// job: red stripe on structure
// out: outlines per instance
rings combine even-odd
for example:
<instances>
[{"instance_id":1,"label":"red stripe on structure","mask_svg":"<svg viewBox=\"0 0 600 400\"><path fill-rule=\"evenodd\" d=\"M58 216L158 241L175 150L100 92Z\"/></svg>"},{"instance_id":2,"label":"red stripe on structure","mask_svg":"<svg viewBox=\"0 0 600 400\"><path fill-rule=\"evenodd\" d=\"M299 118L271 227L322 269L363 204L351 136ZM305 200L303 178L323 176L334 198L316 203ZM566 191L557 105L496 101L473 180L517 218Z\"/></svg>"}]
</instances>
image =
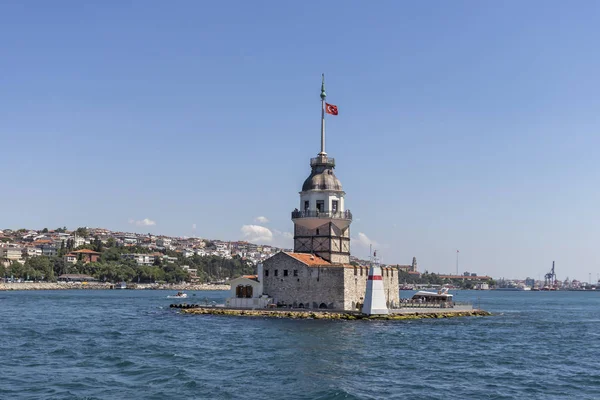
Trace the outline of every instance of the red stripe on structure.
<instances>
[{"instance_id":1,"label":"red stripe on structure","mask_svg":"<svg viewBox=\"0 0 600 400\"><path fill-rule=\"evenodd\" d=\"M368 276L368 280L382 280L382 276Z\"/></svg>"}]
</instances>

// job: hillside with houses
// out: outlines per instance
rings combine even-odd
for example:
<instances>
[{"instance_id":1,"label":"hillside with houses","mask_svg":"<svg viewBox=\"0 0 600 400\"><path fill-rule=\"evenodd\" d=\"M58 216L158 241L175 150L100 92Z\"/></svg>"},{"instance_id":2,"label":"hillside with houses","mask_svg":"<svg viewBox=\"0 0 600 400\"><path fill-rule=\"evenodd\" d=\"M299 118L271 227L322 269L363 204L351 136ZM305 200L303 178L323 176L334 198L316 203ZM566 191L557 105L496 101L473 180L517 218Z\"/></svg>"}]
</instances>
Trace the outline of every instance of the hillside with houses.
<instances>
[{"instance_id":1,"label":"hillside with houses","mask_svg":"<svg viewBox=\"0 0 600 400\"><path fill-rule=\"evenodd\" d=\"M193 237L173 237L158 235L111 231L107 229L81 227L71 231L65 227L52 230L0 229L0 276L5 281L61 281L83 277L103 282L185 282L192 283L221 282L240 275L253 272L257 264L283 249L241 241L212 240Z\"/></svg>"}]
</instances>

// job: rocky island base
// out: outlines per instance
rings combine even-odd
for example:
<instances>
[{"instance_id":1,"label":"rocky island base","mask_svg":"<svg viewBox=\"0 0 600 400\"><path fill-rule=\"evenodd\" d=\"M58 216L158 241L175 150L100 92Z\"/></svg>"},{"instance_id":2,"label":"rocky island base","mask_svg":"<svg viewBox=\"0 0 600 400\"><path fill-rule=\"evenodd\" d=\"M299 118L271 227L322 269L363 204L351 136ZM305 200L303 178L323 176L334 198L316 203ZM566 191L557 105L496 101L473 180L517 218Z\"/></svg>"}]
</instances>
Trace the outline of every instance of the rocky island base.
<instances>
[{"instance_id":1,"label":"rocky island base","mask_svg":"<svg viewBox=\"0 0 600 400\"><path fill-rule=\"evenodd\" d=\"M171 308L181 309L181 312L186 314L207 315L241 316L252 317L288 318L295 319L320 319L343 320L408 320L417 319L440 318L462 317L471 316L488 316L493 315L486 311L477 309L468 311L460 310L454 311L446 309L438 311L434 311L420 312L412 310L408 311L393 312L388 315L374 316L370 316L356 312L332 311L322 311L312 310L308 311L292 310L262 309L258 310L240 309L235 309L220 307L204 307L193 304L171 304Z\"/></svg>"}]
</instances>

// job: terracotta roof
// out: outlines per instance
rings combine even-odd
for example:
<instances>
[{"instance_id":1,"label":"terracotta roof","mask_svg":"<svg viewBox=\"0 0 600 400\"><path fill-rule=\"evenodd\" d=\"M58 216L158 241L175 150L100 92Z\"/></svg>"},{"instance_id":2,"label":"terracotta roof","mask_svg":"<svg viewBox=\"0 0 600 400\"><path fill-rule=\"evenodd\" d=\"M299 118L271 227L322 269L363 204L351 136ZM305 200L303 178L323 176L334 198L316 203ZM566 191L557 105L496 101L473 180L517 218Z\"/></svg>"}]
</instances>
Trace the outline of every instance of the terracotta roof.
<instances>
[{"instance_id":1,"label":"terracotta roof","mask_svg":"<svg viewBox=\"0 0 600 400\"><path fill-rule=\"evenodd\" d=\"M258 277L258 275L244 275L241 277L245 278L250 279L257 279Z\"/></svg>"},{"instance_id":2,"label":"terracotta roof","mask_svg":"<svg viewBox=\"0 0 600 400\"><path fill-rule=\"evenodd\" d=\"M85 254L96 254L98 255L102 253L97 252L87 249L81 249L83 250L74 251L71 253L78 254L80 253Z\"/></svg>"},{"instance_id":3,"label":"terracotta roof","mask_svg":"<svg viewBox=\"0 0 600 400\"><path fill-rule=\"evenodd\" d=\"M331 263L320 257L316 255L305 253L284 252L288 255L309 266L332 265Z\"/></svg>"}]
</instances>

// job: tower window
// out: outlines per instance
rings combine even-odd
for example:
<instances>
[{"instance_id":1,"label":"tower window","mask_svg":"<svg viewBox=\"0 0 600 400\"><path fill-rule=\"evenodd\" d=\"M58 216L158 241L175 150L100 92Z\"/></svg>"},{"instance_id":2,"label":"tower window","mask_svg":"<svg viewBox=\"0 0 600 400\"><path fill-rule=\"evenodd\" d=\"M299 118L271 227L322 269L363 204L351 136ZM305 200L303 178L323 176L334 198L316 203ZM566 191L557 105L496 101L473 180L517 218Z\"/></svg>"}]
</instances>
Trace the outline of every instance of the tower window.
<instances>
[{"instance_id":1,"label":"tower window","mask_svg":"<svg viewBox=\"0 0 600 400\"><path fill-rule=\"evenodd\" d=\"M276 268L274 271L274 276L278 276L278 271Z\"/></svg>"},{"instance_id":2,"label":"tower window","mask_svg":"<svg viewBox=\"0 0 600 400\"><path fill-rule=\"evenodd\" d=\"M268 277L269 275L269 270L265 270L265 276Z\"/></svg>"},{"instance_id":3,"label":"tower window","mask_svg":"<svg viewBox=\"0 0 600 400\"><path fill-rule=\"evenodd\" d=\"M354 270L354 275L357 276L357 268L355 265Z\"/></svg>"},{"instance_id":4,"label":"tower window","mask_svg":"<svg viewBox=\"0 0 600 400\"><path fill-rule=\"evenodd\" d=\"M338 211L338 200L333 200L332 203L332 211L333 213L337 213Z\"/></svg>"},{"instance_id":5,"label":"tower window","mask_svg":"<svg viewBox=\"0 0 600 400\"><path fill-rule=\"evenodd\" d=\"M309 210L309 202L308 200L304 202L304 210L307 211Z\"/></svg>"},{"instance_id":6,"label":"tower window","mask_svg":"<svg viewBox=\"0 0 600 400\"><path fill-rule=\"evenodd\" d=\"M323 212L324 210L324 200L317 200L316 202L316 206L318 211Z\"/></svg>"},{"instance_id":7,"label":"tower window","mask_svg":"<svg viewBox=\"0 0 600 400\"><path fill-rule=\"evenodd\" d=\"M319 234L319 230L317 227L316 231L316 235L319 235L320 233Z\"/></svg>"},{"instance_id":8,"label":"tower window","mask_svg":"<svg viewBox=\"0 0 600 400\"><path fill-rule=\"evenodd\" d=\"M298 276L298 270L293 270L293 276L296 277Z\"/></svg>"},{"instance_id":9,"label":"tower window","mask_svg":"<svg viewBox=\"0 0 600 400\"><path fill-rule=\"evenodd\" d=\"M283 270L283 274L284 276L288 276L288 270Z\"/></svg>"}]
</instances>

